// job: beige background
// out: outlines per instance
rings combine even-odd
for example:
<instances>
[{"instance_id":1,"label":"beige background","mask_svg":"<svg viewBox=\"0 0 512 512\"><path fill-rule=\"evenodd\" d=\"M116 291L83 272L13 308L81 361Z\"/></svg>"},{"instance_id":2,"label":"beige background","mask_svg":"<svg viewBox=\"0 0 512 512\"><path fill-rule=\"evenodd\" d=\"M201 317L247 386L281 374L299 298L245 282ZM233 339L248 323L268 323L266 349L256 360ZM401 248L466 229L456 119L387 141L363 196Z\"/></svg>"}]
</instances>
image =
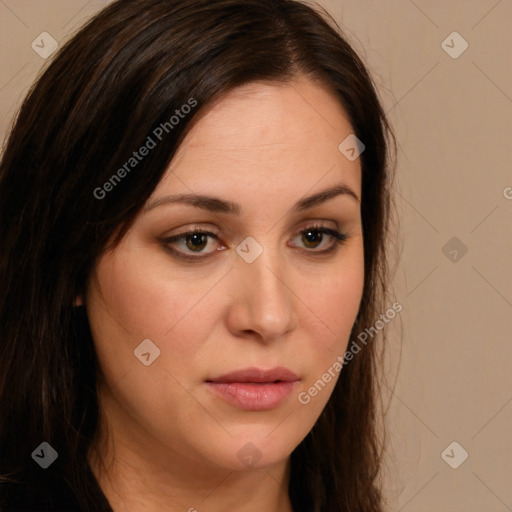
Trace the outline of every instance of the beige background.
<instances>
[{"instance_id":1,"label":"beige background","mask_svg":"<svg viewBox=\"0 0 512 512\"><path fill-rule=\"evenodd\" d=\"M386 0L324 0L320 3L333 15L371 69L399 140L397 198L403 243L402 257L394 282L393 297L405 307L391 328L402 326L402 351L396 386L391 396L387 427L391 435L386 488L390 511L419 512L499 512L512 510L512 437L510 433L512 414L512 273L512 0ZM42 32L49 32L61 45L85 20L108 2L96 0L0 0L0 134L5 134L24 95L46 61L33 51L30 44ZM455 470L440 455L455 440L470 456ZM399 334L389 340L391 366L398 360ZM449 36L456 30L469 46L457 59L443 50L460 51L462 40ZM444 458L453 463L458 461L462 450L457 447Z\"/></svg>"}]
</instances>

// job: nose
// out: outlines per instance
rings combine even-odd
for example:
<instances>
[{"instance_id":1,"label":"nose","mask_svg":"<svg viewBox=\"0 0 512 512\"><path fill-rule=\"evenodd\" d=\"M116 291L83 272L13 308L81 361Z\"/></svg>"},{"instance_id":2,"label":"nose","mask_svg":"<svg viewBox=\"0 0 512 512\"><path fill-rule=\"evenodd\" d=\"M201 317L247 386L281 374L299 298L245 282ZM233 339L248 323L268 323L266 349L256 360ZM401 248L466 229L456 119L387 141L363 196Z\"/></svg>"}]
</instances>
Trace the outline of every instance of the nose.
<instances>
[{"instance_id":1,"label":"nose","mask_svg":"<svg viewBox=\"0 0 512 512\"><path fill-rule=\"evenodd\" d=\"M299 300L294 291L293 275L278 254L278 250L274 251L264 247L263 253L250 264L242 258L237 258L231 277L233 290L232 299L227 317L228 328L236 337L254 335L263 341L271 341L282 338L297 327L297 318L296 307Z\"/></svg>"}]
</instances>

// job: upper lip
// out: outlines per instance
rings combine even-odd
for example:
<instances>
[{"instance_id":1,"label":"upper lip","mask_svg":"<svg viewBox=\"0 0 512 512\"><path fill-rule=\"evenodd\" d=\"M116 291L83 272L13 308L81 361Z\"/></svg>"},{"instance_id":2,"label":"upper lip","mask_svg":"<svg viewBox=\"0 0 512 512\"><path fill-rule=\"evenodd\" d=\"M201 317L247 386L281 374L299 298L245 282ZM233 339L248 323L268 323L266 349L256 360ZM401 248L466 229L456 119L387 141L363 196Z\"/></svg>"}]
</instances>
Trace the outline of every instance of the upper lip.
<instances>
[{"instance_id":1,"label":"upper lip","mask_svg":"<svg viewBox=\"0 0 512 512\"><path fill-rule=\"evenodd\" d=\"M290 370L284 367L277 367L266 370L253 367L234 371L216 378L208 379L207 382L226 383L269 383L281 381L284 382L290 382L298 380L298 376Z\"/></svg>"}]
</instances>

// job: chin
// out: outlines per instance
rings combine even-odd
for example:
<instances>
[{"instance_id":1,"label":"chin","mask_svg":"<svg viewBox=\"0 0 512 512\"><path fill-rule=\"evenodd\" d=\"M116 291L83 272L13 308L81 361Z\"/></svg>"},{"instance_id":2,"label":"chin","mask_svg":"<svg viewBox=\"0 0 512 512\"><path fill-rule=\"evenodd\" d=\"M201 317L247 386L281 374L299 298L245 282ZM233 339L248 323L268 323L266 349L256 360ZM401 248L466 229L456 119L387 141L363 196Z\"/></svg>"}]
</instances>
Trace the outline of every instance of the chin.
<instances>
[{"instance_id":1,"label":"chin","mask_svg":"<svg viewBox=\"0 0 512 512\"><path fill-rule=\"evenodd\" d=\"M295 448L300 443L299 439L295 444L289 437L283 436L275 436L267 434L273 429L265 429L254 435L241 434L233 437L225 445L220 447L217 443L216 446L222 449L222 453L213 454L216 463L231 470L255 470L268 469L286 460ZM288 433L283 430L284 434Z\"/></svg>"}]
</instances>

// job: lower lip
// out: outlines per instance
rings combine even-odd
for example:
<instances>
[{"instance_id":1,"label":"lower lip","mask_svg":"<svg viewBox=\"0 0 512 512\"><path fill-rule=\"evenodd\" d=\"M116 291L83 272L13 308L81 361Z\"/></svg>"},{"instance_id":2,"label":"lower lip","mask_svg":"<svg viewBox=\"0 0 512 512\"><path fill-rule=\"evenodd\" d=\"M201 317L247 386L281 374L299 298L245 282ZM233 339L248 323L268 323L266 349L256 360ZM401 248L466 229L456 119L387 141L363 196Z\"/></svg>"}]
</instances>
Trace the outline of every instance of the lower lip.
<instances>
[{"instance_id":1,"label":"lower lip","mask_svg":"<svg viewBox=\"0 0 512 512\"><path fill-rule=\"evenodd\" d=\"M280 405L291 393L297 381L288 381L286 382L260 383L243 383L235 382L229 383L207 382L209 388L233 405L239 408L246 410L259 411L272 409Z\"/></svg>"}]
</instances>

